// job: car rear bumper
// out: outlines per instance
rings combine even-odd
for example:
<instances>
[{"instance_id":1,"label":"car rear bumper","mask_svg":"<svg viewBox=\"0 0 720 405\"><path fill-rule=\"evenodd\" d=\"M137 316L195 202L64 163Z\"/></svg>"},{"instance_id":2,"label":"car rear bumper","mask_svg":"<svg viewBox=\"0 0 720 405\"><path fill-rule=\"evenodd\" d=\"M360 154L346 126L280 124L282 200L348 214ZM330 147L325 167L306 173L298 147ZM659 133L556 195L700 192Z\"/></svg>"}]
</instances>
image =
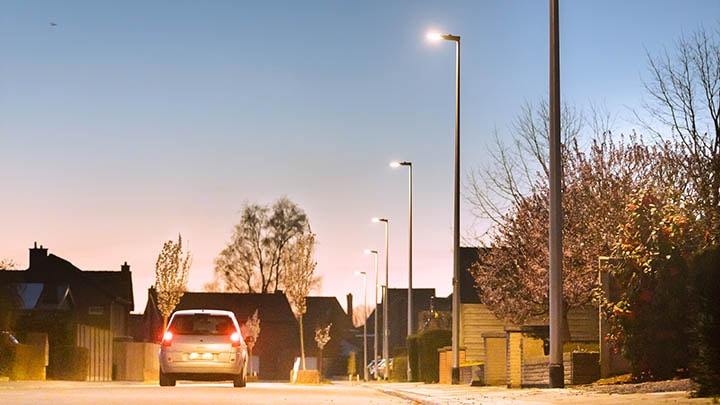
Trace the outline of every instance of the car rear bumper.
<instances>
[{"instance_id":1,"label":"car rear bumper","mask_svg":"<svg viewBox=\"0 0 720 405\"><path fill-rule=\"evenodd\" d=\"M210 376L214 374L229 375L237 375L243 372L245 360L242 353L221 353L215 356L215 360L194 360L188 359L187 353L177 352L164 352L160 351L160 367L163 373L170 374L186 374L205 375Z\"/></svg>"},{"instance_id":2,"label":"car rear bumper","mask_svg":"<svg viewBox=\"0 0 720 405\"><path fill-rule=\"evenodd\" d=\"M183 373L190 374L206 374L210 375L215 374L219 374L236 375L242 372L243 368L241 363L218 364L210 363L198 363L192 364L175 362L171 363L167 363L161 364L161 370L167 374L179 374Z\"/></svg>"}]
</instances>

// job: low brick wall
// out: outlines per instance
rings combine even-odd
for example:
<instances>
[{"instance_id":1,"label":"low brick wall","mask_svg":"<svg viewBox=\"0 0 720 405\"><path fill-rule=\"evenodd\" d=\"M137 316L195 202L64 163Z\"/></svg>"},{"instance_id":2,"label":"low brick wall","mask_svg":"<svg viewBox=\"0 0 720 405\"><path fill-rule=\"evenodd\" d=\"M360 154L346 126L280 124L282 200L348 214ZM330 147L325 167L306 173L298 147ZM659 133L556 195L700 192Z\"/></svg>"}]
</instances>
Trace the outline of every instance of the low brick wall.
<instances>
[{"instance_id":1,"label":"low brick wall","mask_svg":"<svg viewBox=\"0 0 720 405\"><path fill-rule=\"evenodd\" d=\"M486 385L485 380L485 375L484 364L474 364L472 365L460 365L459 370L460 371L459 382L461 384L466 384L474 386L481 386Z\"/></svg>"},{"instance_id":2,"label":"low brick wall","mask_svg":"<svg viewBox=\"0 0 720 405\"><path fill-rule=\"evenodd\" d=\"M291 379L291 383L302 384L320 384L320 376L318 370L298 370L295 375L294 369L291 373L292 374Z\"/></svg>"},{"instance_id":3,"label":"low brick wall","mask_svg":"<svg viewBox=\"0 0 720 405\"><path fill-rule=\"evenodd\" d=\"M159 345L154 343L119 341L113 342L113 359L114 379L122 381L154 381L158 380L159 370L159 364L158 355Z\"/></svg>"},{"instance_id":4,"label":"low brick wall","mask_svg":"<svg viewBox=\"0 0 720 405\"><path fill-rule=\"evenodd\" d=\"M599 354L595 352L576 352L572 353L563 353L564 381L565 385L589 384L599 379L600 372L599 363ZM547 387L549 384L549 356L539 356L525 359L522 365L522 387Z\"/></svg>"},{"instance_id":5,"label":"low brick wall","mask_svg":"<svg viewBox=\"0 0 720 405\"><path fill-rule=\"evenodd\" d=\"M549 387L549 356L537 356L524 359L522 366L522 380L521 385L523 388L534 387ZM564 353L563 357L565 380L565 384L568 385L572 382L570 380L571 360L570 353Z\"/></svg>"},{"instance_id":6,"label":"low brick wall","mask_svg":"<svg viewBox=\"0 0 720 405\"><path fill-rule=\"evenodd\" d=\"M452 355L452 347L445 347L438 349L439 359L439 384L452 384L452 364L453 360ZM458 353L459 361L461 365L465 361L465 349L461 348ZM468 384L470 383L468 380Z\"/></svg>"},{"instance_id":7,"label":"low brick wall","mask_svg":"<svg viewBox=\"0 0 720 405\"><path fill-rule=\"evenodd\" d=\"M571 384L575 385L582 384L589 384L598 380L600 377L599 352L574 352L572 355Z\"/></svg>"}]
</instances>

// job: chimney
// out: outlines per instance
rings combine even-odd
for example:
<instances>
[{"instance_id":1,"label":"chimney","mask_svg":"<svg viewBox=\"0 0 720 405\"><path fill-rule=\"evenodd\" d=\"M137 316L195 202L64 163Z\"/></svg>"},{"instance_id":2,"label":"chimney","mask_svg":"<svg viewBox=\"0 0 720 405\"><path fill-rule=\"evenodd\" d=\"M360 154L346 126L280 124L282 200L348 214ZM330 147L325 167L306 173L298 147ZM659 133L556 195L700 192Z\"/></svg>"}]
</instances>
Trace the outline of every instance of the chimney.
<instances>
[{"instance_id":1,"label":"chimney","mask_svg":"<svg viewBox=\"0 0 720 405\"><path fill-rule=\"evenodd\" d=\"M348 293L346 297L347 301L347 314L349 319L352 325L353 319L353 297L351 293Z\"/></svg>"},{"instance_id":2,"label":"chimney","mask_svg":"<svg viewBox=\"0 0 720 405\"><path fill-rule=\"evenodd\" d=\"M127 264L127 262L126 260L122 266L121 264L121 272L129 272L130 270L130 265Z\"/></svg>"},{"instance_id":3,"label":"chimney","mask_svg":"<svg viewBox=\"0 0 720 405\"><path fill-rule=\"evenodd\" d=\"M47 257L47 249L40 245L39 249L36 242L35 242L34 247L29 249L30 253L29 256L29 269L31 270L34 268L41 267L43 263Z\"/></svg>"}]
</instances>

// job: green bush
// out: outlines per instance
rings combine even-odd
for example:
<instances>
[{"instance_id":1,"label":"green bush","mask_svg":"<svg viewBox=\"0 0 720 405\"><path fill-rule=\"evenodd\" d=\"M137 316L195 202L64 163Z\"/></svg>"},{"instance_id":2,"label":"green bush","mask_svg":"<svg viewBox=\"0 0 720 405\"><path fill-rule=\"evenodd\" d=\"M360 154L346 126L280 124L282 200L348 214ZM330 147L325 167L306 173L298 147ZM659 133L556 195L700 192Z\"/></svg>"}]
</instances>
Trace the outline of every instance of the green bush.
<instances>
[{"instance_id":1,"label":"green bush","mask_svg":"<svg viewBox=\"0 0 720 405\"><path fill-rule=\"evenodd\" d=\"M692 366L692 378L698 385L697 396L720 396L720 338L720 288L720 248L715 248L704 252L695 259L693 268L695 272L693 283L696 296L697 308L697 315L694 327L694 342L695 360Z\"/></svg>"},{"instance_id":2,"label":"green bush","mask_svg":"<svg viewBox=\"0 0 720 405\"><path fill-rule=\"evenodd\" d=\"M410 362L411 368L411 376L410 381L419 381L420 377L419 370L419 364L418 343L419 339L418 335L412 335L407 337L407 348L408 358Z\"/></svg>"},{"instance_id":3,"label":"green bush","mask_svg":"<svg viewBox=\"0 0 720 405\"><path fill-rule=\"evenodd\" d=\"M395 355L392 367L390 371L389 378L392 381L403 382L407 381L407 356L403 355Z\"/></svg>"},{"instance_id":4,"label":"green bush","mask_svg":"<svg viewBox=\"0 0 720 405\"><path fill-rule=\"evenodd\" d=\"M353 351L352 350L349 354L347 361L347 373L349 376L353 376L357 374L356 355L357 354Z\"/></svg>"},{"instance_id":5,"label":"green bush","mask_svg":"<svg viewBox=\"0 0 720 405\"><path fill-rule=\"evenodd\" d=\"M438 349L452 344L452 332L449 330L443 330L438 329L428 331L420 335L418 339L418 350L420 379L426 383L433 383L439 381L439 356Z\"/></svg>"},{"instance_id":6,"label":"green bush","mask_svg":"<svg viewBox=\"0 0 720 405\"><path fill-rule=\"evenodd\" d=\"M50 358L50 374L52 378L60 380L85 381L89 374L89 349L75 346L58 346L51 349Z\"/></svg>"},{"instance_id":7,"label":"green bush","mask_svg":"<svg viewBox=\"0 0 720 405\"><path fill-rule=\"evenodd\" d=\"M605 338L630 361L633 381L660 380L686 375L691 357L690 336L692 298L690 292L690 272L688 260L698 243L693 220L685 215L679 197L665 190L649 189L640 191L632 196L627 208L628 221L619 229L618 237L613 249L613 256L622 258L622 264L614 267L611 272L619 287L620 295L616 300L607 299L601 307L610 327L610 332Z\"/></svg>"}]
</instances>

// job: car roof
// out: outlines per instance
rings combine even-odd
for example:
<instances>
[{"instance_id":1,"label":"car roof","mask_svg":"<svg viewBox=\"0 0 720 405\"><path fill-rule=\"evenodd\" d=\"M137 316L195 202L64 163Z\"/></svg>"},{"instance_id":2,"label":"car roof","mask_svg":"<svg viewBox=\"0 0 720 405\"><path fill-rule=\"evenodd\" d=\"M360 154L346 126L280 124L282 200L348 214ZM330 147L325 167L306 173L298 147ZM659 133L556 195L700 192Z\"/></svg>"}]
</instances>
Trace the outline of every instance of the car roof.
<instances>
[{"instance_id":1,"label":"car roof","mask_svg":"<svg viewBox=\"0 0 720 405\"><path fill-rule=\"evenodd\" d=\"M191 309L187 310L180 310L176 311L173 315L193 315L198 314L217 315L221 315L230 316L235 318L234 313L231 311L224 310L208 309Z\"/></svg>"}]
</instances>

